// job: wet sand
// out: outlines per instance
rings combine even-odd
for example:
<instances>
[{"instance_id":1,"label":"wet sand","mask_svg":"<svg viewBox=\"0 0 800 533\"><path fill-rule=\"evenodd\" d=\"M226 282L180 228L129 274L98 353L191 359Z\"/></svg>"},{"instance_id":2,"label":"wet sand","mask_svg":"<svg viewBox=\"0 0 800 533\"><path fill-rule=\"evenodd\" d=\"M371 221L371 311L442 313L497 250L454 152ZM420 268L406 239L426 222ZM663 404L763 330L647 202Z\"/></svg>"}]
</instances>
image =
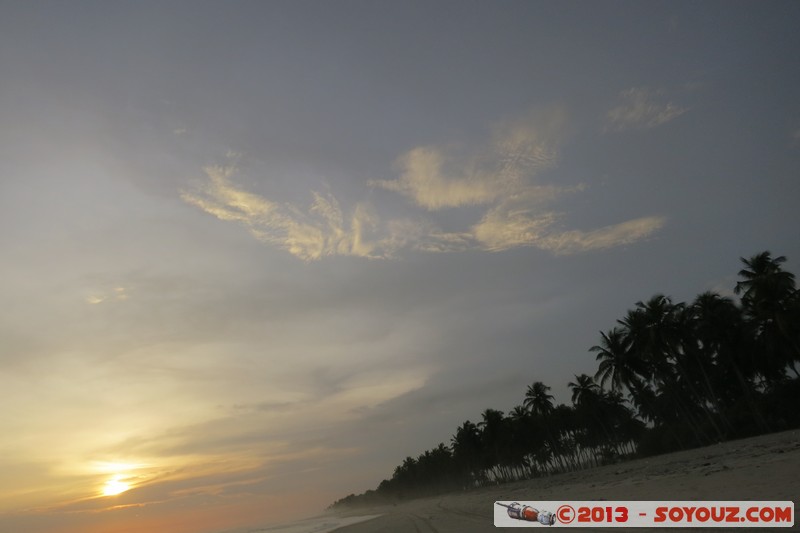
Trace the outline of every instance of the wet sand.
<instances>
[{"instance_id":1,"label":"wet sand","mask_svg":"<svg viewBox=\"0 0 800 533\"><path fill-rule=\"evenodd\" d=\"M362 507L338 511L340 515L381 514L378 518L337 529L335 533L470 533L494 531L493 506L495 501L598 500L790 500L795 503L795 516L800 498L800 429L786 432L727 442L707 447L591 469L460 493L451 493L387 506L366 508ZM800 529L796 519L794 529ZM741 531L754 531L749 527Z\"/></svg>"}]
</instances>

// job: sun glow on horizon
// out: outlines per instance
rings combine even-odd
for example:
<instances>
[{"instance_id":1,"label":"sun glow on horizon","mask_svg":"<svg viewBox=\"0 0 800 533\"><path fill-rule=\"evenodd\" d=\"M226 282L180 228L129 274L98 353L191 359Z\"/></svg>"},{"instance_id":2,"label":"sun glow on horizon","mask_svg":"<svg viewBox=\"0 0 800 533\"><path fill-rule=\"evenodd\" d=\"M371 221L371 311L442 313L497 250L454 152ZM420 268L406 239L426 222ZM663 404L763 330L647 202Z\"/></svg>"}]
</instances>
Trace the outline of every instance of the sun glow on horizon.
<instances>
[{"instance_id":1,"label":"sun glow on horizon","mask_svg":"<svg viewBox=\"0 0 800 533\"><path fill-rule=\"evenodd\" d=\"M112 479L108 480L104 486L102 492L104 496L114 496L126 491L130 489L130 485L120 480L121 475L115 475Z\"/></svg>"},{"instance_id":2,"label":"sun glow on horizon","mask_svg":"<svg viewBox=\"0 0 800 533\"><path fill-rule=\"evenodd\" d=\"M152 474L153 463L147 462L102 461L101 461L93 461L89 466L90 470L102 476L101 486L99 490L99 494L106 497L111 496L115 496L141 485L149 477L148 472Z\"/></svg>"}]
</instances>

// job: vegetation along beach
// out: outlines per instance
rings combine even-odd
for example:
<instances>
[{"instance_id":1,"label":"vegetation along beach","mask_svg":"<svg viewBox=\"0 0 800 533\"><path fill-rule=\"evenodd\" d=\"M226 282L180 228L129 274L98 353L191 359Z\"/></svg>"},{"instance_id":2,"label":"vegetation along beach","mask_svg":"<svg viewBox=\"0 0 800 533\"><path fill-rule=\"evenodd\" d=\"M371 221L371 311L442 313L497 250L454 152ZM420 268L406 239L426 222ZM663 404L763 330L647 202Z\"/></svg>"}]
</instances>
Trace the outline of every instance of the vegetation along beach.
<instances>
[{"instance_id":1,"label":"vegetation along beach","mask_svg":"<svg viewBox=\"0 0 800 533\"><path fill-rule=\"evenodd\" d=\"M786 258L766 251L742 260L733 294L740 296L739 302L712 292L703 292L688 303L676 302L661 293L636 303L611 329L600 333L600 343L589 348L599 363L595 374L578 374L569 384L571 404L556 404L548 386L537 380L527 388L523 401L507 414L495 409L484 409L477 424L467 420L456 428L451 440L414 457L408 457L375 489L340 499L331 506L335 510L385 506L450 492L444 500L433 498L415 504L446 521L491 516L491 499L727 499L796 500L800 484L796 474L800 461L800 385L800 297L794 274L783 269ZM425 520L413 512L389 510L393 521ZM446 507L435 513L432 501L458 502L461 517L450 516L456 508ZM470 491L471 497L453 497L452 492ZM361 524L352 531L371 531L369 524ZM775 431L785 433L738 440ZM678 450L682 453L642 459Z\"/></svg>"}]
</instances>

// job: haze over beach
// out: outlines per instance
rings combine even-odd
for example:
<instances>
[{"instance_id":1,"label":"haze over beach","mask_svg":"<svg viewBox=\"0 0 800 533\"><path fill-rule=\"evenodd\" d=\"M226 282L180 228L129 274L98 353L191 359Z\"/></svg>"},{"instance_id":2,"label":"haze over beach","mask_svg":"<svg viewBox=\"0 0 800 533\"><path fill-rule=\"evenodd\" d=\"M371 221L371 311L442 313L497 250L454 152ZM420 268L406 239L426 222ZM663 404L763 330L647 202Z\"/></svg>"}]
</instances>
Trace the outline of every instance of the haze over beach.
<instances>
[{"instance_id":1,"label":"haze over beach","mask_svg":"<svg viewBox=\"0 0 800 533\"><path fill-rule=\"evenodd\" d=\"M800 272L800 117L799 4L795 2L209 2L32 2L0 0L0 291L0 531L18 533L205 533L253 529L316 515L335 500L377 487L405 458L450 441L458 426L489 408L510 412L534 381L547 382L557 403L570 403L569 382L597 370L596 354L587 351L637 303L659 292L683 303L708 290L733 299L742 259L769 249L787 272Z\"/></svg>"}]
</instances>

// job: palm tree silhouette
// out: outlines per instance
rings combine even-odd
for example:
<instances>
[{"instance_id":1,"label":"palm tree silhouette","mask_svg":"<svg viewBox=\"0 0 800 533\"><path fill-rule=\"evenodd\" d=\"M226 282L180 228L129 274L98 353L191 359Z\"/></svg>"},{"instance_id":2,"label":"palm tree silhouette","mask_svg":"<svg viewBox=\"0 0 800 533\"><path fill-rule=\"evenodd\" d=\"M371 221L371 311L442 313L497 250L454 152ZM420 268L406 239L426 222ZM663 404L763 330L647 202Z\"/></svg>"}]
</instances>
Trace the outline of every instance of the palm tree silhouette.
<instances>
[{"instance_id":1,"label":"palm tree silhouette","mask_svg":"<svg viewBox=\"0 0 800 533\"><path fill-rule=\"evenodd\" d=\"M793 362L800 360L800 342L797 325L800 315L798 302L800 298L795 287L795 278L793 274L783 270L782 265L787 259L783 256L773 257L769 251L764 251L748 259L740 258L746 268L739 271L739 276L745 279L736 283L735 294L741 294L742 305L746 315L752 322L756 329L756 339L762 352L763 358L759 365L759 370L768 382L784 378L786 366L791 365L799 376Z\"/></svg>"},{"instance_id":2,"label":"palm tree silhouette","mask_svg":"<svg viewBox=\"0 0 800 533\"><path fill-rule=\"evenodd\" d=\"M568 385L572 392L572 402L576 405L594 402L599 396L600 388L591 376L585 374L575 375L575 382L569 382Z\"/></svg>"},{"instance_id":3,"label":"palm tree silhouette","mask_svg":"<svg viewBox=\"0 0 800 533\"><path fill-rule=\"evenodd\" d=\"M481 468L482 455L483 455L480 430L475 424L467 420L462 425L457 428L456 432L451 438L451 446L456 467L459 470L461 479L465 486L469 486L477 482L479 477L478 473Z\"/></svg>"},{"instance_id":4,"label":"palm tree silhouette","mask_svg":"<svg viewBox=\"0 0 800 533\"><path fill-rule=\"evenodd\" d=\"M554 397L547 392L551 389L541 382L537 381L527 388L523 404L532 414L537 415L546 416L552 412L554 408L553 403Z\"/></svg>"},{"instance_id":5,"label":"palm tree silhouette","mask_svg":"<svg viewBox=\"0 0 800 533\"><path fill-rule=\"evenodd\" d=\"M486 409L482 414L482 420L477 426L482 429L481 434L482 449L484 453L484 467L488 470L492 471L496 480L500 480L509 476L504 467L504 450L510 443L507 420L503 417L503 412L493 409Z\"/></svg>"},{"instance_id":6,"label":"palm tree silhouette","mask_svg":"<svg viewBox=\"0 0 800 533\"><path fill-rule=\"evenodd\" d=\"M609 382L611 389L616 391L626 389L630 390L633 384L638 385L646 374L644 362L631 349L631 342L625 331L617 326L605 333L601 331L601 339L600 344L591 347L588 351L597 352L596 360L600 362L595 377L602 388L607 382Z\"/></svg>"}]
</instances>

